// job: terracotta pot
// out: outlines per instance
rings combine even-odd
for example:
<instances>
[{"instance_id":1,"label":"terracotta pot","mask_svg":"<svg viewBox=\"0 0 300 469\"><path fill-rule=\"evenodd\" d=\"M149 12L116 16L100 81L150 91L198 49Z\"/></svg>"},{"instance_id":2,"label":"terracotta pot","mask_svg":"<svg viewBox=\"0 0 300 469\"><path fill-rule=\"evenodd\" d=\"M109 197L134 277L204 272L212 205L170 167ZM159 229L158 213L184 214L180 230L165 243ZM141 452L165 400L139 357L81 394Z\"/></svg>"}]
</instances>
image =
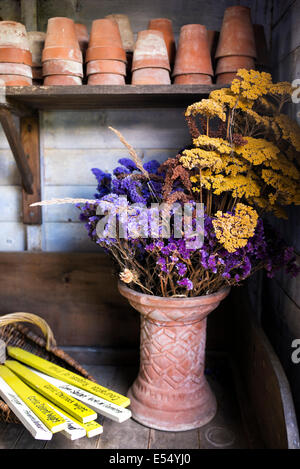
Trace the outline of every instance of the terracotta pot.
<instances>
[{"instance_id":1,"label":"terracotta pot","mask_svg":"<svg viewBox=\"0 0 300 469\"><path fill-rule=\"evenodd\" d=\"M128 393L131 403L132 416L135 420L148 427L166 431L182 431L200 427L206 424L215 416L217 407L216 400L204 376L206 332L206 318L229 293L229 287L214 294L193 298L165 298L142 294L128 288L123 284L119 283L119 291L141 315L140 358L140 368L139 373Z\"/></svg>"},{"instance_id":2,"label":"terracotta pot","mask_svg":"<svg viewBox=\"0 0 300 469\"><path fill-rule=\"evenodd\" d=\"M227 72L229 73L224 73L217 75L216 84L221 85L229 84L237 77L235 72Z\"/></svg>"},{"instance_id":3,"label":"terracotta pot","mask_svg":"<svg viewBox=\"0 0 300 469\"><path fill-rule=\"evenodd\" d=\"M107 15L106 18L115 20L118 24L121 37L122 45L125 51L128 52L133 52L134 48L134 42L135 44L133 32L131 28L130 22L128 16L124 14L110 14L112 15Z\"/></svg>"},{"instance_id":4,"label":"terracotta pot","mask_svg":"<svg viewBox=\"0 0 300 469\"><path fill-rule=\"evenodd\" d=\"M101 19L93 20L90 36L89 43L89 47L100 47L98 46L104 47L115 46L123 48L119 27L117 22L114 19L105 18Z\"/></svg>"},{"instance_id":5,"label":"terracotta pot","mask_svg":"<svg viewBox=\"0 0 300 469\"><path fill-rule=\"evenodd\" d=\"M6 86L31 86L32 84L32 80L31 78L19 75L13 75L5 74L1 74L0 77L0 83L2 79Z\"/></svg>"},{"instance_id":6,"label":"terracotta pot","mask_svg":"<svg viewBox=\"0 0 300 469\"><path fill-rule=\"evenodd\" d=\"M117 74L113 74L105 73L103 74L93 74L88 77L88 85L125 85L125 80L124 76Z\"/></svg>"},{"instance_id":7,"label":"terracotta pot","mask_svg":"<svg viewBox=\"0 0 300 469\"><path fill-rule=\"evenodd\" d=\"M7 46L29 51L30 51L30 47L25 26L23 24L13 21L0 21L0 46Z\"/></svg>"},{"instance_id":8,"label":"terracotta pot","mask_svg":"<svg viewBox=\"0 0 300 469\"><path fill-rule=\"evenodd\" d=\"M68 60L56 59L50 60L43 62L43 76L56 75L71 75L83 78L83 68L81 63L73 61Z\"/></svg>"},{"instance_id":9,"label":"terracotta pot","mask_svg":"<svg viewBox=\"0 0 300 469\"><path fill-rule=\"evenodd\" d=\"M32 64L32 55L30 51L26 50L19 49L11 47L4 47L0 46L0 62L13 63L21 63L31 66Z\"/></svg>"},{"instance_id":10,"label":"terracotta pot","mask_svg":"<svg viewBox=\"0 0 300 469\"><path fill-rule=\"evenodd\" d=\"M170 75L169 71L165 69L155 68L143 68L145 69L140 69L133 71L132 76L132 84L135 85L171 85Z\"/></svg>"},{"instance_id":11,"label":"terracotta pot","mask_svg":"<svg viewBox=\"0 0 300 469\"><path fill-rule=\"evenodd\" d=\"M170 71L170 66L167 49L164 39L163 33L160 32L160 31L152 30L139 31L137 39L133 56L132 71L134 71L143 68L163 68Z\"/></svg>"},{"instance_id":12,"label":"terracotta pot","mask_svg":"<svg viewBox=\"0 0 300 469\"><path fill-rule=\"evenodd\" d=\"M163 34L167 49L170 65L173 66L175 60L176 50L176 46L175 41L172 24L172 20L165 18L158 18L150 20L148 25L148 29L161 31Z\"/></svg>"},{"instance_id":13,"label":"terracotta pot","mask_svg":"<svg viewBox=\"0 0 300 469\"><path fill-rule=\"evenodd\" d=\"M45 86L56 85L66 85L64 86L73 85L82 85L82 81L80 77L64 75L52 75L44 78L44 84Z\"/></svg>"},{"instance_id":14,"label":"terracotta pot","mask_svg":"<svg viewBox=\"0 0 300 469\"><path fill-rule=\"evenodd\" d=\"M251 69L255 69L255 63L254 59L250 57L236 56L229 56L227 57L223 57L219 59L217 64L216 73L218 75L224 73L232 72L236 72L240 69L245 69L249 70Z\"/></svg>"},{"instance_id":15,"label":"terracotta pot","mask_svg":"<svg viewBox=\"0 0 300 469\"><path fill-rule=\"evenodd\" d=\"M32 55L32 65L35 67L40 67L42 64L42 51L43 51L46 34L44 32L36 31L32 31L28 32L28 37L30 48Z\"/></svg>"},{"instance_id":16,"label":"terracotta pot","mask_svg":"<svg viewBox=\"0 0 300 469\"><path fill-rule=\"evenodd\" d=\"M173 76L195 73L200 74L204 74L213 76L213 72L212 63L208 40L207 30L205 26L198 24L190 24L182 27L180 31L179 43L174 66Z\"/></svg>"},{"instance_id":17,"label":"terracotta pot","mask_svg":"<svg viewBox=\"0 0 300 469\"><path fill-rule=\"evenodd\" d=\"M212 83L212 78L210 75L200 74L187 74L185 75L177 75L174 80L174 84L192 84L190 85L197 84L204 84L211 85Z\"/></svg>"},{"instance_id":18,"label":"terracotta pot","mask_svg":"<svg viewBox=\"0 0 300 469\"><path fill-rule=\"evenodd\" d=\"M256 50L253 25L251 19L251 12L250 8L243 6L233 6L235 7L230 7L225 10L219 41L215 57L217 58L234 55L248 56L255 58L256 56Z\"/></svg>"},{"instance_id":19,"label":"terracotta pot","mask_svg":"<svg viewBox=\"0 0 300 469\"><path fill-rule=\"evenodd\" d=\"M255 41L257 54L257 56L256 62L257 68L261 71L268 70L270 67L270 55L265 34L264 26L259 24L253 24L254 30Z\"/></svg>"},{"instance_id":20,"label":"terracotta pot","mask_svg":"<svg viewBox=\"0 0 300 469\"><path fill-rule=\"evenodd\" d=\"M24 64L12 63L0 63L0 74L15 75L26 76L24 77L32 78L32 68L29 66Z\"/></svg>"},{"instance_id":21,"label":"terracotta pot","mask_svg":"<svg viewBox=\"0 0 300 469\"><path fill-rule=\"evenodd\" d=\"M47 60L54 59L74 60L82 63L82 55L76 34L74 21L72 19L61 17L49 18L48 22L47 31L44 48L42 55L42 60L43 62Z\"/></svg>"},{"instance_id":22,"label":"terracotta pot","mask_svg":"<svg viewBox=\"0 0 300 469\"><path fill-rule=\"evenodd\" d=\"M96 61L91 61L87 63L87 69L86 73L88 76L92 74L99 73L108 73L117 74L121 75L126 76L126 64L123 62L115 60L94 60Z\"/></svg>"},{"instance_id":23,"label":"terracotta pot","mask_svg":"<svg viewBox=\"0 0 300 469\"><path fill-rule=\"evenodd\" d=\"M86 57L85 62L89 62L93 60L118 60L123 62L126 63L126 54L123 48L113 46L107 47L102 47L98 46L100 47L89 47L86 52Z\"/></svg>"},{"instance_id":24,"label":"terracotta pot","mask_svg":"<svg viewBox=\"0 0 300 469\"><path fill-rule=\"evenodd\" d=\"M84 24L79 23L75 23L75 30L76 34L79 44L81 51L83 54L85 52L88 46L89 38L89 36L87 28Z\"/></svg>"}]
</instances>

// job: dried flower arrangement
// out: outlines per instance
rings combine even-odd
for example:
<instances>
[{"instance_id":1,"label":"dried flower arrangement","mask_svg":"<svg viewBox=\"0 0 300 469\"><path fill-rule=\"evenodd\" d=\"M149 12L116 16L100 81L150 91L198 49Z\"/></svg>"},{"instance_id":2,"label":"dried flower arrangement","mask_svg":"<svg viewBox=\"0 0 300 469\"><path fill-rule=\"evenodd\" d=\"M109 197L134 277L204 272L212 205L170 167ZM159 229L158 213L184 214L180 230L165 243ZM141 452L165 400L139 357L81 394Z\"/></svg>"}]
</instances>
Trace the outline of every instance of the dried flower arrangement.
<instances>
[{"instance_id":1,"label":"dried flower arrangement","mask_svg":"<svg viewBox=\"0 0 300 469\"><path fill-rule=\"evenodd\" d=\"M131 288L139 292L164 297L192 297L214 293L224 287L237 285L260 269L266 269L268 277L283 267L292 275L297 275L299 270L293 248L286 245L265 219L268 212L277 217L286 217L285 207L292 204L300 205L299 172L300 133L297 124L281 112L284 104L291 99L292 88L288 82L273 84L271 75L251 70L239 70L238 75L230 87L211 92L209 98L193 104L186 109L185 115L192 139L192 145L164 163L153 161L143 164L134 150L119 132L112 128L128 149L132 159L122 158L112 174L106 173L99 169L92 169L98 183L97 193L94 200L78 205L81 211L80 218L84 222L90 238L115 259L120 279ZM149 226L153 217L152 205L163 203L170 207L187 204L193 207L191 218L192 226L196 227L194 217L197 204L203 204L203 244L194 248L187 244L192 235L184 233L179 237L174 236L176 219L174 210L170 212L172 229L169 236L160 236L163 228L160 224L158 236L151 236L145 228ZM97 224L105 219L108 226L116 220L121 221L126 211L125 236L117 230L115 236L98 235ZM138 204L150 209L145 214Z\"/></svg>"}]
</instances>

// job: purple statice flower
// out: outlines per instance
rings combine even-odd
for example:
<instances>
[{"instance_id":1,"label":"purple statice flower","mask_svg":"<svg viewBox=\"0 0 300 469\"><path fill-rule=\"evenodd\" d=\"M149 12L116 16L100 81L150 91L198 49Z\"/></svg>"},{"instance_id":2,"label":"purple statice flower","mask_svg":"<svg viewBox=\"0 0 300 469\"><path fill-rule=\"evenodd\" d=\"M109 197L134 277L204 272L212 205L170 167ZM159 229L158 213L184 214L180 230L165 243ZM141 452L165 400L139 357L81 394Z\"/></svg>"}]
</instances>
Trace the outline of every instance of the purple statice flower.
<instances>
[{"instance_id":1,"label":"purple statice flower","mask_svg":"<svg viewBox=\"0 0 300 469\"><path fill-rule=\"evenodd\" d=\"M176 268L178 271L179 276L183 277L186 274L187 270L187 266L183 263L181 262L176 264Z\"/></svg>"},{"instance_id":2,"label":"purple statice flower","mask_svg":"<svg viewBox=\"0 0 300 469\"><path fill-rule=\"evenodd\" d=\"M157 174L158 172L159 166L160 168L160 163L156 160L151 160L144 164L143 167L149 174Z\"/></svg>"},{"instance_id":3,"label":"purple statice flower","mask_svg":"<svg viewBox=\"0 0 300 469\"><path fill-rule=\"evenodd\" d=\"M190 279L186 278L184 278L182 279L177 281L177 283L178 285L186 287L189 291L193 290L194 286L193 287L193 283Z\"/></svg>"},{"instance_id":4,"label":"purple statice flower","mask_svg":"<svg viewBox=\"0 0 300 469\"><path fill-rule=\"evenodd\" d=\"M118 167L113 170L113 175L117 177L120 176L122 176L130 174L130 172L127 168L123 167Z\"/></svg>"},{"instance_id":5,"label":"purple statice flower","mask_svg":"<svg viewBox=\"0 0 300 469\"><path fill-rule=\"evenodd\" d=\"M162 272L164 272L168 274L169 272L168 268L167 267L167 263L165 258L161 257L159 257L159 258L156 263L156 264L160 266Z\"/></svg>"},{"instance_id":6,"label":"purple statice flower","mask_svg":"<svg viewBox=\"0 0 300 469\"><path fill-rule=\"evenodd\" d=\"M118 163L123 166L131 172L132 172L138 169L134 161L128 158L122 158L118 160Z\"/></svg>"},{"instance_id":7,"label":"purple statice flower","mask_svg":"<svg viewBox=\"0 0 300 469\"><path fill-rule=\"evenodd\" d=\"M97 193L95 194L95 198L99 198L99 199L108 194L111 192L111 185L112 177L110 173L106 173L102 171L103 170L96 168L94 168L91 170L94 175L95 176L98 183L97 189Z\"/></svg>"}]
</instances>

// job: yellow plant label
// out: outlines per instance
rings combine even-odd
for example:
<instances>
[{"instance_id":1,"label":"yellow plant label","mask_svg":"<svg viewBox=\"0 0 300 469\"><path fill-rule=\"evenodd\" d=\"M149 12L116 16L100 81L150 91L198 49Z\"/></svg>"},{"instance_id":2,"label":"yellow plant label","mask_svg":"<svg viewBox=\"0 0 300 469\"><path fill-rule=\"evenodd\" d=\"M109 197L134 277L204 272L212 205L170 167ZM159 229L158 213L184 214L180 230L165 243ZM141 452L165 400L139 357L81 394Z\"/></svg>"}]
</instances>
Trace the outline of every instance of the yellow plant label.
<instances>
[{"instance_id":1,"label":"yellow plant label","mask_svg":"<svg viewBox=\"0 0 300 469\"><path fill-rule=\"evenodd\" d=\"M19 397L34 413L45 425L53 433L64 430L67 426L66 421L49 406L47 402L43 397L33 390L22 381L9 369L5 365L0 365L0 375L5 382L12 388Z\"/></svg>"},{"instance_id":2,"label":"yellow plant label","mask_svg":"<svg viewBox=\"0 0 300 469\"><path fill-rule=\"evenodd\" d=\"M90 409L86 405L62 391L58 388L45 380L31 371L24 365L13 360L7 360L5 363L6 366L23 380L26 384L34 389L50 401L54 403L59 407L67 412L79 421L84 423L96 419L97 415L94 410Z\"/></svg>"},{"instance_id":3,"label":"yellow plant label","mask_svg":"<svg viewBox=\"0 0 300 469\"><path fill-rule=\"evenodd\" d=\"M9 356L26 364L48 375L85 390L119 406L126 407L130 404L130 399L127 397L115 392L81 376L31 353L17 347L7 346L7 352Z\"/></svg>"}]
</instances>

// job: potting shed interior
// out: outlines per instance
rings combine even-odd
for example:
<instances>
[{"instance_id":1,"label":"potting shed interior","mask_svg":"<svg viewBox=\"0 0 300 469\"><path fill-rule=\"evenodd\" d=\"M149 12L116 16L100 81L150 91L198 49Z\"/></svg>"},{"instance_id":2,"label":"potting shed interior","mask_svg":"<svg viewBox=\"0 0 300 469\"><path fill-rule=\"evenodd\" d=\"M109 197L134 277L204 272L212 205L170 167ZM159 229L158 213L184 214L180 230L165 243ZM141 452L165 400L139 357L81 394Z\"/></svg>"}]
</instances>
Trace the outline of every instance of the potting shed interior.
<instances>
[{"instance_id":1,"label":"potting shed interior","mask_svg":"<svg viewBox=\"0 0 300 469\"><path fill-rule=\"evenodd\" d=\"M79 362L102 384L125 394L136 374L139 357L139 316L118 293L116 282L112 276L110 260L90 241L73 205L30 207L31 203L47 199L68 197L93 199L96 183L90 168L100 168L108 172L114 168L119 158L128 156L127 150L107 127L112 126L120 131L145 161L156 159L163 161L189 144L190 138L184 115L184 107L206 96L219 85L84 85L80 86L42 86L6 87L6 95L0 97L0 201L0 309L1 315L21 311L34 313L45 319L53 331L58 346ZM120 424L105 420L105 432L97 437L71 441L58 434L49 442L34 440L22 425L0 422L0 448L164 448L168 449L239 448L299 448L297 424L300 420L300 365L292 361L293 341L300 338L300 311L299 276L294 280L282 273L271 280L259 274L241 288L235 289L219 308L209 316L207 346L207 375L218 399L218 412L214 420L200 429L176 433L165 432L147 428L132 420ZM238 4L250 7L253 23L263 25L269 49L270 67L274 81L292 81L299 78L300 14L300 0L163 0L100 0L0 0L0 18L23 23L28 31L46 31L48 19L54 17L68 17L91 28L92 21L114 13L123 13L129 16L134 35L147 28L149 20L156 18L171 18L176 41L184 24L198 23L210 30L220 31L225 8ZM300 253L300 235L299 212L293 208L285 225L277 224L287 240ZM298 104L293 102L287 111L297 119Z\"/></svg>"}]
</instances>

